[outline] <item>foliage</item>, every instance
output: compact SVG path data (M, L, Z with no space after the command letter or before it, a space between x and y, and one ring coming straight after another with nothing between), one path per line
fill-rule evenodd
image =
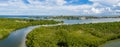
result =
M120 38L120 22L112 22L110 23L102 23L86 24L82 24L66 25L62 25L50 27L43 27L37 28L28 34L27 38L27 42L26 43L28 47L97 47L102 44L106 43L105 42L119 38Z
M15 30L29 26L37 25L42 24L52 24L59 23L51 20L39 20L25 19L15 19L5 18L1 18L0 21L0 39L2 39L10 34L10 32L14 31Z

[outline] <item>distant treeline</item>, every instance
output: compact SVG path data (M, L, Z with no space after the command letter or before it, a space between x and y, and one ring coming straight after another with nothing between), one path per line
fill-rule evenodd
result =
M120 16L36 16L32 17L29 18L33 18L44 19L63 19L72 20L76 20L89 19L94 19L107 18L120 18Z

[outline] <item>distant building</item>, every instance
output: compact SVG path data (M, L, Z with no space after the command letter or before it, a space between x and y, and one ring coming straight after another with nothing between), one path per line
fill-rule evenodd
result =
M79 19L84 20L86 19L86 17L82 17Z

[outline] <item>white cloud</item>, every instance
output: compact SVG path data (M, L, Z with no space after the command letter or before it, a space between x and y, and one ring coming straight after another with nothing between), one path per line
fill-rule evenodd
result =
M4 3L0 3L0 6L8 6L8 4Z
M96 2L107 5L113 5L119 2L120 2L120 0L91 0L89 1Z
M47 0L43 1L35 0L26 0L31 4L27 4L23 3L23 0L9 0L9 3L5 3L4 5L4 3L0 3L0 10L9 10L7 11L9 12L5 11L5 13L4 12L0 11L0 15L2 12L2 14L7 14L6 13L11 14L9 13L14 14L39 14L37 13L42 14L54 14L52 15L56 14L60 15L64 14L62 15L68 14L66 15L71 14L75 15L88 14L103 14L107 13L105 14L111 13L109 14L114 13L116 13L116 11L118 15L119 13L117 12L120 12L119 8L120 6L120 1L118 0L88 0L94 3L90 5L89 4L77 5L63 5L69 2L65 1L66 0ZM77 0L70 0L73 1L79 1Z

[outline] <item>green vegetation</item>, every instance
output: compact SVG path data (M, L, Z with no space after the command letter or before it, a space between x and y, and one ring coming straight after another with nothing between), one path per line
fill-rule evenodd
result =
M83 24L67 25L62 25L50 27L51 26L47 27L43 27L37 28L28 34L26 43L28 47L98 47L100 45L105 43L105 42L119 38L120 38L120 22L111 22L109 23L101 23L87 24Z
M2 39L9 35L10 32L15 30L29 26L43 24L52 24L59 23L51 20L36 20L28 19L30 20L24 19L15 19L5 18L1 18L0 21L0 39Z

